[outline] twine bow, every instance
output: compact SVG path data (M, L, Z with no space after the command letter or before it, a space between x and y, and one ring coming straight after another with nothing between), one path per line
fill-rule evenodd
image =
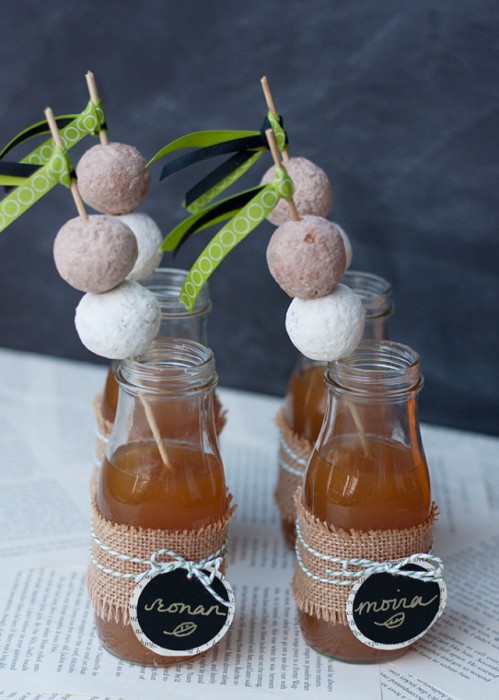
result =
M111 549L99 540L91 526L92 538L97 546L108 554L121 560L145 565L150 567L139 574L118 572L102 565L91 555L92 564L105 573L121 578L133 579L138 583L146 576L154 576L161 573L168 573L178 568L186 569L188 579L196 577L211 595L230 610L234 608L234 603L223 599L212 587L213 582L224 560L227 546L226 541L217 550L204 559L197 561L188 560L172 550L168 549L160 549L154 552L149 559L143 559L126 555ZM161 556L169 556L173 561L158 561Z
M222 598L212 587L213 582L223 562L225 554L226 544L225 542L218 550L202 560L197 561L186 560L180 555L169 549L162 549L158 550L151 555L149 562L152 570L143 572L136 577L137 583L152 572L152 576L163 573L168 573L178 568L184 568L187 572L187 577L190 581L194 576L218 602L230 609L234 607L233 603ZM174 561L158 561L158 557L166 555L171 557ZM210 571L209 575L206 570Z

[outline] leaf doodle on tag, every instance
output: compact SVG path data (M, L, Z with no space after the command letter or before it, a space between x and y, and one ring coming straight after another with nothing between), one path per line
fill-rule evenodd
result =
M179 624L170 632L164 630L163 634L170 636L181 637L185 637L189 636L195 632L198 626L193 622L184 622Z
M377 626L383 626L389 629L395 629L401 626L405 621L405 613L401 612L391 616L390 618L383 622L373 622Z

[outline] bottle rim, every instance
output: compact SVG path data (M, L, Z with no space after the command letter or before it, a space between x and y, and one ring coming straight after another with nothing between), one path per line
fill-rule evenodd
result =
M211 311L211 303L208 283L205 283L200 290L192 311L188 311L180 300L179 297L182 286L188 273L186 269L174 268L160 267L141 281L141 284L154 294L158 300L161 308L161 313L162 317L174 318L196 317L204 315Z
M196 341L180 338L156 338L143 353L121 360L116 371L116 378L120 386L127 392L135 395L142 393L170 398L204 392L212 389L218 384L218 376L215 370L215 361L213 351L206 346Z
M366 320L387 316L391 316L394 312L395 306L392 300L392 286L387 280L380 276L371 273L354 270L346 270L341 282L348 286L361 298L366 314Z
M352 354L334 362L328 364L325 374L325 380L334 390L349 392L360 396L385 397L391 397L420 391L424 383L424 378L421 372L419 354L407 345L394 341L371 339L373 340L363 340Z

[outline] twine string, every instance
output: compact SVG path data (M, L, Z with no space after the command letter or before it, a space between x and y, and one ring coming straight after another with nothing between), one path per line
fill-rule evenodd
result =
M281 459L279 461L279 466L294 475L302 478L308 465L308 460L301 457L292 449L281 431L279 431L278 438L280 446L290 459L300 466L300 469L295 468Z
M177 553L169 549L159 549L151 554L149 559L132 557L113 550L98 539L91 525L91 535L95 544L107 554L120 560L144 565L150 567L141 573L129 573L119 572L103 565L97 561L91 552L90 557L93 565L105 573L116 577L135 580L138 584L146 576L151 574L156 575L162 573L168 573L178 568L186 569L188 579L197 578L200 582L215 599L230 610L234 608L234 603L223 598L212 588L213 582L224 560L227 547L227 540L214 552L200 561L187 560ZM158 557L165 556L171 557L172 561L158 561ZM206 573L206 568L210 573Z
M338 585L352 585L357 579L377 573L386 573L403 576L427 582L434 582L443 580L444 565L441 559L431 554L421 553L413 554L402 559L379 562L362 558L352 558L346 559L325 554L314 549L304 539L298 518L296 524L296 532L297 536L295 549L298 564L304 573L317 582ZM309 570L302 559L300 551L300 545L313 556L325 561L340 565L342 570L326 569L327 577L321 577ZM432 565L433 569L423 571L419 570L403 569L404 565L419 564L422 560ZM351 571L348 567L358 567L357 571Z

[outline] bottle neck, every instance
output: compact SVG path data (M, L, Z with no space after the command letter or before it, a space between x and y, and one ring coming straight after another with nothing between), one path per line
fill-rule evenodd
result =
M350 356L329 364L325 376L329 391L325 418L319 442L323 436L328 440L348 435L366 452L368 441L387 441L420 451L421 445L417 407L417 398L424 381L421 373L419 356L408 346L390 341L364 340Z
M185 338L197 341L205 345L208 345L207 328L208 315L211 309L211 304L208 285L206 283L201 289L192 312L187 311L179 299L180 292L187 275L187 270L172 268L158 268L155 272L143 280L142 284L154 294L158 300L161 308L161 322L157 338Z
M117 370L116 377L121 389L132 396L144 395L156 400L165 400L186 399L192 396L212 391L218 382L212 350L200 343L187 339L174 339L162 338L154 340L148 349L141 354L121 361Z
M394 305L392 299L392 289L390 283L382 277L369 273L349 270L344 275L342 283L348 286L361 298L366 314L364 333L364 339L382 339L387 337L387 323L394 311Z
M106 453L108 458L121 446L133 443L161 442L167 445L185 445L192 451L218 453L218 445L215 426L214 401L214 392L217 382L213 353L208 347L194 341L174 339L161 339L153 341L150 347L141 355L121 361L116 373L119 386L118 404L113 429Z
M370 400L388 401L406 397L419 391L423 384L423 377L421 373L419 356L416 352L406 345L392 341L384 340L363 340L355 351L349 356L335 362L329 363L325 379L336 393L348 392L353 396Z

